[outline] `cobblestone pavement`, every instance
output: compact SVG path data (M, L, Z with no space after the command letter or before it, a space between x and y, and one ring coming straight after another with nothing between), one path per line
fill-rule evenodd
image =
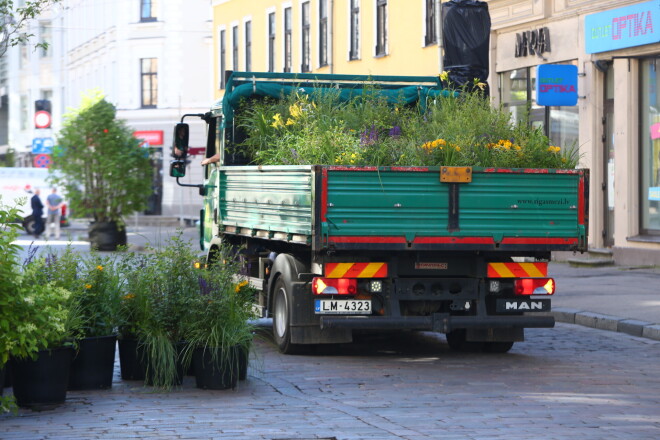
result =
M253 440L326 439L348 440L363 439L508 439L660 439L660 341L561 323L553 329L527 330L527 342L517 343L509 354L474 354L450 352L442 335L423 333L393 336L363 336L353 345L327 347L305 356L281 356L267 337L258 341L248 377L235 391L208 391L194 388L194 378L186 377L182 388L168 393L155 392L140 382L121 381L117 375L112 390L69 392L66 403L54 410L39 412L20 410L18 416L0 415L0 438L8 440L25 439L244 439Z

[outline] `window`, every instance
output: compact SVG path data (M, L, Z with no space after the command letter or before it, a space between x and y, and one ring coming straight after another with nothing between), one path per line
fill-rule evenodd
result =
M239 30L237 25L232 28L232 66L233 70L239 70Z
M268 72L275 72L275 34L276 30L275 19L275 13L269 13L268 18Z
M155 108L158 103L158 92L157 69L158 64L156 58L140 59L141 67L141 108Z
M40 23L39 29L40 37L40 43L46 44L46 47L40 47L40 57L49 57L51 54L51 49L50 45L52 42L52 27L50 21L45 21Z
M640 120L639 164L640 170L640 233L650 235L660 235L660 97L657 92L660 85L660 76L657 71L658 63L656 59L644 59L640 64L639 116Z
M156 15L156 11L158 4L158 0L141 0L140 15L140 22L147 22L156 21L157 19Z
M552 144L564 148L577 148L578 142L579 115L577 106L563 106L547 107L536 104L535 94L536 68L523 68L500 73L500 95L503 106L511 112L513 122L528 121L532 126L542 128L545 135L549 137Z
M28 130L28 99L26 95L20 95L20 130Z
M350 13L350 37L349 60L355 60L359 59L359 12L360 14L359 5L359 0L351 0Z
M437 19L437 5L436 0L425 0L425 38L424 42L426 46L433 45L437 43L436 21Z
M308 72L311 70L310 49L310 2L306 2L302 4L302 52L301 50L302 57L301 72Z
M247 21L245 24L245 71L252 71L251 60L251 46L252 42L251 27L251 21Z
M219 41L219 65L220 85L220 89L224 89L226 84L225 83L226 60L226 32L223 28L220 32Z
M290 7L289 7L284 10L284 72L291 72L292 62L292 11Z
M322 67L328 65L328 21L327 0L320 0L319 3L319 66Z
M387 0L377 0L376 8L376 45L375 52L376 56L383 56L387 54Z

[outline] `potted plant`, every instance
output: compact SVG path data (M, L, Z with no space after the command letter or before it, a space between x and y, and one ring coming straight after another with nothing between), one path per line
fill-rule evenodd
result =
M78 216L92 219L88 232L92 247L101 250L116 250L117 246L126 245L125 216L145 209L148 198L151 194L151 167L148 149L140 148L140 143L132 134L132 130L122 121L116 119L116 108L97 93L86 96L81 107L68 113L54 149L51 168L60 172L52 180L66 191L71 211Z
M11 207L4 205L0 195L0 369L2 373L2 381L0 385L4 386L4 380L10 357L17 350L15 347L16 341L20 340L21 334L19 317L12 312L17 302L16 293L18 289L18 276L20 269L18 258L19 246L13 243L19 234L19 225L11 222L18 217L19 209L15 206ZM4 396L0 389L0 412L8 410L12 407L13 396Z
M68 248L62 255L50 257L52 262L49 268L55 279L55 283L69 288L72 293L70 302L77 311L80 321L80 325L76 340L77 348L70 375L69 389L104 389L111 388L114 365L119 302L122 281L117 270L117 258L110 256L102 256L95 252L81 258Z
M68 385L70 364L73 356L73 341L80 328L80 320L76 306L71 301L71 293L49 280L47 276L49 261L45 258L36 256L33 251L22 267L22 271L16 276L13 294L7 306L8 312L12 317L12 330L9 353L12 357L13 371L13 390L18 406L42 409L64 402Z
M188 318L191 300L199 292L198 273L193 267L196 257L192 244L181 239L182 231L170 238L163 247L156 249L149 249L150 253L146 254L139 267L135 267L127 274L126 294L122 303L123 314L122 325L124 333L134 333L137 338L137 357L143 356L146 365L145 378L146 383L161 388L167 389L182 382L187 366L183 362L182 353L184 346L183 324Z
M247 280L235 281L235 274L239 273L240 263L232 257L228 248L224 248L213 259L206 269L199 274L201 291L192 300L184 329L185 338L187 342L186 357L192 360L197 388L220 389L234 388L238 380L245 377L254 328L250 320L254 315L252 307L255 291L249 285Z

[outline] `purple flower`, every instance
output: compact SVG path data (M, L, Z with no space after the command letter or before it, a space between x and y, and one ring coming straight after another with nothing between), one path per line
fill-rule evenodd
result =
M395 139L398 139L401 135L402 132L400 127L398 126L393 126L389 131L389 136Z
M360 137L360 141L362 145L371 145L375 144L378 140L378 133L375 127L375 123L371 125L370 129L366 129L362 132Z

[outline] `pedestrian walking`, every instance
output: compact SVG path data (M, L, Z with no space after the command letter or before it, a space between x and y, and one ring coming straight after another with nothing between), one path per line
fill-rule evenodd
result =
M52 192L48 196L46 202L48 209L46 223L46 237L47 239L54 235L55 239L60 239L60 225L63 199L57 192L57 188L52 188Z
M34 189L34 194L31 199L32 216L34 221L34 234L35 238L39 238L39 237L44 230L43 217L42 219L44 206L40 198L40 192L39 188Z

